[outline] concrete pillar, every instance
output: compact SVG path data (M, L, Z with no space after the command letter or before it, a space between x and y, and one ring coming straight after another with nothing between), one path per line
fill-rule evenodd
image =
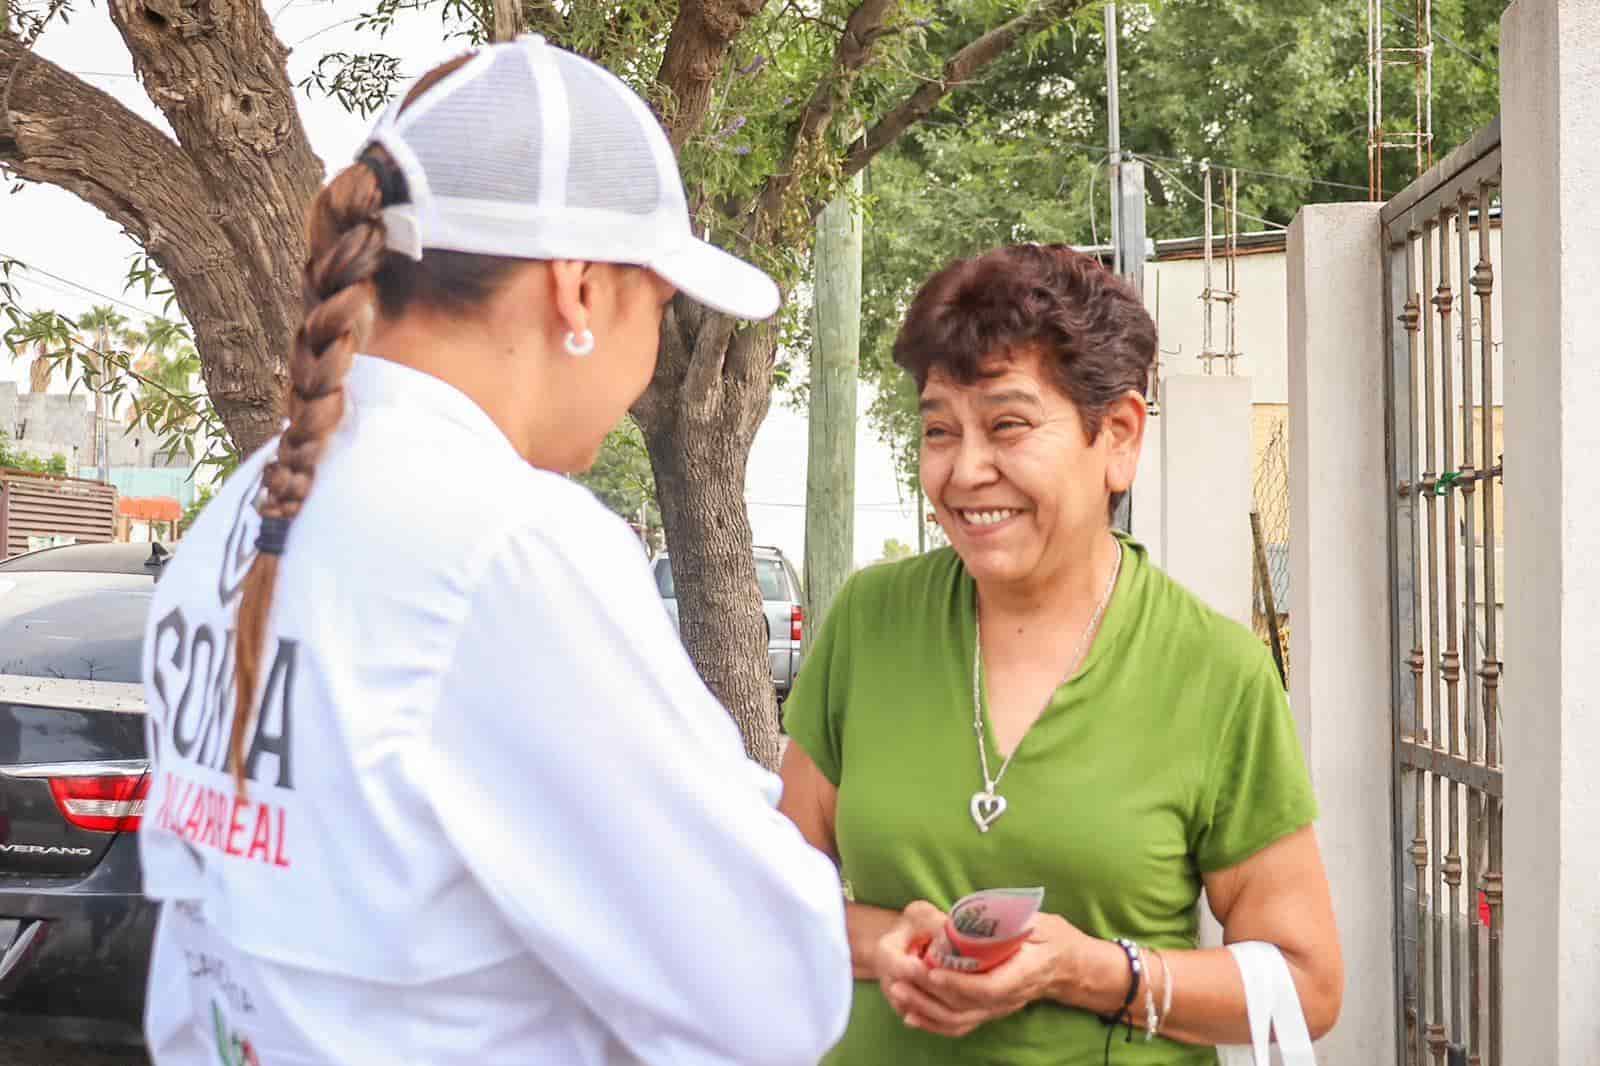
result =
M1317 831L1329 875L1347 974L1342 1020L1319 1049L1320 1060L1335 1064L1394 1064L1396 1056L1395 915L1391 676L1384 392L1386 362L1378 203L1307 206L1298 213L1288 236L1288 386L1291 506L1291 698L1322 814Z
M1600 333L1600 217L1593 198L1600 180L1600 9L1594 0L1516 0L1502 19L1503 281L1505 412L1505 674L1507 679L1504 841L1504 1062L1600 1064L1600 1026L1593 1003L1600 981L1600 853L1595 826L1600 822L1600 687L1594 675L1600 639L1600 553L1595 552L1595 520L1600 514L1600 363L1594 348Z
M1251 383L1248 377L1216 375L1173 375L1162 379L1161 518L1165 570L1219 612L1248 626L1251 618L1252 556L1249 516L1252 495L1251 426Z
M1163 515L1164 492L1162 479L1164 420L1160 415L1147 418L1143 445L1133 487L1130 492L1132 524L1131 535L1147 549L1150 559L1158 566L1165 567Z

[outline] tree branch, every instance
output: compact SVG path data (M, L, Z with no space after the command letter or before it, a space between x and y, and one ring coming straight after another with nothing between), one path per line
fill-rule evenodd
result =
M760 196L751 229L754 234L769 232L781 215L785 202L799 175L806 155L827 133L841 104L847 99L852 82L870 57L874 43L885 33L889 18L899 0L862 0L849 17L836 47L833 68L819 82L793 126L785 162L767 181Z
M882 117L853 144L846 157L842 176L847 179L864 169L872 158L891 145L908 129L928 116L945 96L958 89L1023 39L1089 6L1094 0L1038 0L1028 10L975 39L945 61L941 76L921 86L901 103ZM810 211L814 219L824 205L816 202Z
M667 133L674 150L680 150L701 127L710 109L714 83L722 68L732 42L765 6L768 0L682 0L665 51L657 81L671 92L675 105L667 118Z
M105 93L27 50L16 39L0 37L0 163L19 177L68 189L128 230L145 245L175 242L221 257L227 255L227 244L207 211L208 198L202 179L187 154L162 132Z
M552 0L523 0L521 7L523 24L532 32L540 33L553 43L560 43L566 27L565 19L557 8Z

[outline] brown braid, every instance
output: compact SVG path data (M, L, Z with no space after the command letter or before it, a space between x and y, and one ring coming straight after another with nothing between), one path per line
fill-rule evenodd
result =
M309 253L302 279L306 318L297 334L289 360L288 425L280 440L276 459L266 467L259 510L265 523L275 519L291 521L298 515L312 487L317 463L344 412L343 380L372 323L375 305L374 279L385 257L385 231L381 215L382 191L373 169L359 164L342 171L312 202L308 219ZM245 579L238 611L236 645L236 703L230 738L230 766L241 796L245 789L245 742L256 695L280 553L260 549Z
M237 617L234 713L230 731L229 760L239 795L245 792L246 751L284 536L312 490L317 464L344 413L344 379L370 328L380 303L385 315L399 315L410 302L445 303L468 309L485 298L509 273L511 261L431 252L421 264L386 252L382 206L408 199L404 181L383 149L374 147L321 191L308 210L308 258L301 278L306 320L296 335L289 361L288 426L280 438L276 458L265 469L259 510L264 524L256 556L243 584ZM402 105L402 111L438 81L472 59L469 53L436 68L419 80Z

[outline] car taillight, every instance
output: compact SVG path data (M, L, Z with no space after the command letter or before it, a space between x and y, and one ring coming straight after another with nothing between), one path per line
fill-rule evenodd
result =
M62 814L70 824L85 830L101 832L138 831L151 781L148 774L119 774L103 776L72 776L52 777L49 781L50 790Z
M803 641L803 629L804 615L802 607L798 605L793 605L791 613L791 641L798 642Z

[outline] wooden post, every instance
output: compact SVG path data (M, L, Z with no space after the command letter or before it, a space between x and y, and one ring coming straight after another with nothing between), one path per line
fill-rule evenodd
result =
M492 0L492 21L490 39L493 44L513 41L520 29L519 8L519 0Z
M810 365L809 437L805 550L805 580L811 624L805 630L808 639L817 632L833 598L853 569L854 477L862 283L862 219L859 204L863 186L860 173L819 216L814 254L813 343Z

